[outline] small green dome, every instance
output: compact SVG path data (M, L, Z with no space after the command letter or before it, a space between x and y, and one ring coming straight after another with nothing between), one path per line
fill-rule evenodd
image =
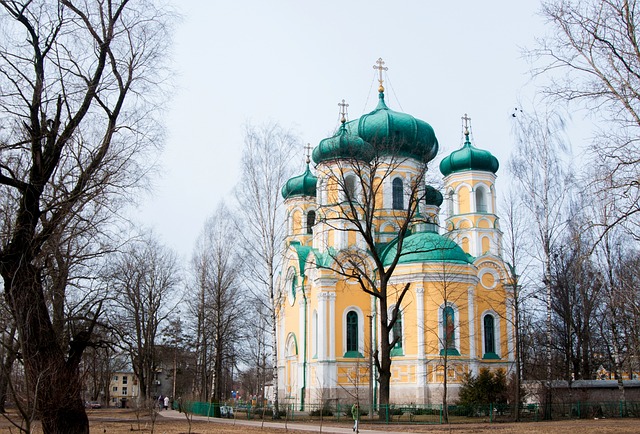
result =
M499 167L499 163L496 157L488 151L477 148L471 144L468 133L465 133L466 139L462 148L453 152L442 160L439 167L441 172L445 177L452 173L469 170L475 170L496 173Z
M338 131L334 136L321 140L318 146L313 151L312 156L313 160L316 164L325 161L342 158L356 158L363 161L368 162L373 158L374 151L372 146L356 135L350 133L347 129L343 120Z
M443 204L443 196L440 191L429 185L427 185L425 189L425 197L426 205L431 205L439 207Z
M306 170L303 174L289 179L282 188L281 192L284 199L296 196L316 196L316 188L317 178L310 170L309 165L307 162Z
M413 234L404 239L402 251L398 264L414 263L437 262L470 263L469 256L453 241L433 231L427 231ZM397 250L397 241L394 241L384 254L384 266L390 265L395 257Z
M438 152L438 143L433 128L427 123L408 114L394 111L388 108L384 101L384 92L380 91L379 96L379 101L375 110L359 118L357 126L357 133L360 137L374 146L378 152L388 153L415 158L424 162L432 160Z

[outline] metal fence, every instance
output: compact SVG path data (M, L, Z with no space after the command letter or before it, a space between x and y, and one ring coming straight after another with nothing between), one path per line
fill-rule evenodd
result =
M561 419L640 417L640 401L586 402L571 402L555 403L550 406L539 404L526 404L520 406L520 420L524 422L548 419L557 420ZM374 407L360 404L360 422L366 424L441 424L446 422L445 408L442 404L380 405ZM279 404L280 418L291 421L310 422L352 422L351 403L300 404L292 401ZM222 417L248 420L273 419L273 408L269 406L257 406L246 403L231 403L219 404L203 402L184 402L174 408L191 414L212 417ZM479 404L477 405L447 405L446 410L449 423L496 422L506 422L515 420L514 406L504 404Z

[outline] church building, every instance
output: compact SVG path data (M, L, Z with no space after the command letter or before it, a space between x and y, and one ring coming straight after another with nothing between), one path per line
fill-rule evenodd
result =
M353 247L368 251L356 224L330 218L345 201L368 197L351 174L343 177L339 183L332 176L357 162L358 168L379 181L379 189L370 193L377 199L374 218L370 220L380 265L395 267L389 284L407 290L398 304L397 291L391 291L386 304L389 311L397 307L398 316L392 330L390 403L440 404L446 372L447 395L454 404L464 373L477 373L480 368L503 369L510 375L514 365L514 323L508 267L502 257L502 235L496 210L495 180L499 165L493 154L472 144L468 116L464 116L464 144L436 165L432 163L439 149L434 129L426 122L411 115L390 109L385 101L381 58L375 67L380 71L379 101L375 110L348 122L342 101L342 121L337 133L316 145L304 173L287 181L282 190L286 212L287 228L277 307L278 358L277 362L279 399L304 409L306 405L335 400L344 403L377 401L378 386L370 355L380 347L380 303L349 276L339 258ZM397 224L398 216L405 216L414 199L415 207L404 230ZM419 196L407 189L411 179L420 179ZM384 154L383 163L373 166L374 155ZM376 280L375 263L371 275Z

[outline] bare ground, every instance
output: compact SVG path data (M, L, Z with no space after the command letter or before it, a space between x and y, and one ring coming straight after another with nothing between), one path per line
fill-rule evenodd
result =
M544 433L573 434L597 433L602 434L632 434L640 433L640 419L623 419L576 420L564 421L511 423L484 423L437 425L406 425L362 424L360 432L365 433L431 433L480 434L484 433L507 434L540 434ZM189 425L185 416L175 412L162 412L153 424L148 417L138 419L134 411L114 409L89 410L90 428L91 434L148 434L152 433L163 434L185 434L189 432ZM261 421L231 420L193 418L191 426L191 434L206 434L239 433L247 434L301 432L352 433L351 425L347 423L323 423L322 428L319 422L311 423L303 423L265 422L263 426ZM20 432L5 419L0 419L0 433L17 433ZM38 423L34 432L41 433Z

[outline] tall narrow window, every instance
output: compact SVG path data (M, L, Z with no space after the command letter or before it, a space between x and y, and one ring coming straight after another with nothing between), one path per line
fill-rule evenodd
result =
M313 232L313 227L315 224L315 211L312 210L307 213L307 234L312 234Z
M358 314L354 311L348 312L346 317L347 327L347 352L358 352Z
M402 355L403 341L402 343L403 338L402 333L402 313L398 311L398 317L392 329L392 339L397 341L393 347L391 355Z
M484 316L484 350L485 354L495 354L496 349L495 342L495 336L494 317L488 314Z
M355 201L356 197L356 180L354 176L350 175L345 178L344 182L345 194L346 195L345 200L348 201Z
M487 212L486 200L485 199L484 189L482 188L476 188L475 193L476 204L476 208L477 212Z
M443 322L444 340L445 338L444 347L447 350L456 350L455 333L455 324L454 311L452 307L446 306L443 310Z
M404 209L404 197L403 181L399 178L395 178L392 183L392 205L393 209L400 210Z

